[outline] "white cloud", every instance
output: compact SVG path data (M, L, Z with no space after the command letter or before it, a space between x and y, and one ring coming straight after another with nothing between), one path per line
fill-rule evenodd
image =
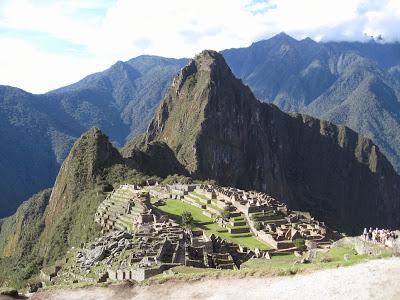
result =
M98 71L99 64L91 58L80 57L63 54L44 53L28 43L17 39L8 38L4 38L0 40L0 83L19 87L32 92L44 92L81 79L82 75Z
M0 83L18 86L34 92L43 92L72 82L96 70L100 70L118 60L125 60L141 54L153 54L174 57L190 57L205 48L220 50L227 48L247 46L252 42L284 31L298 38L310 37L320 40L365 40L365 34L374 35L382 35L388 42L399 38L397 31L400 26L400 0L337 0L333 1L311 0L272 0L268 1L234 0L168 0L129 0L103 1L87 0L34 2L26 0L12 0L3 5L0 22L0 28L6 28L38 32L82 46L87 49L84 56L80 53L48 52L20 37L8 38L0 38ZM105 13L86 13L90 11L97 12L98 9ZM23 58L24 54L36 59ZM41 76L40 81L37 75L39 71Z

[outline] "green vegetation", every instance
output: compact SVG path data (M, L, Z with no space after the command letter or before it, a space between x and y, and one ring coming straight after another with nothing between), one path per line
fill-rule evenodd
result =
M141 183L145 180L151 178L122 164L119 153L111 146L106 137L97 130L91 130L76 143L71 151L52 191L53 198L49 204L50 190L45 191L23 204L15 215L2 221L2 229L0 233L0 286L4 285L20 287L24 285L28 279L37 274L42 267L51 266L64 257L67 252L72 246L77 247L81 244L94 239L100 235L100 228L94 221L94 215L99 205L105 198L109 189L122 183Z
M228 220L229 220L230 216L230 211L226 210L223 210L221 215L223 219Z
M273 256L271 260L254 259L250 260L242 265L242 269L256 271L266 274L284 275L291 274L307 270L315 270L327 268L334 268L344 266L348 266L367 261L373 259L377 259L391 256L391 251L385 251L382 255L375 257L370 257L366 255L357 255L350 246L337 246L330 249L328 252L324 253L319 252L316 257L315 261L305 264L299 263L299 258L292 255Z
M197 197L201 198L205 200L211 200L204 195L205 194L198 193L194 191L189 194L191 194L195 195Z
M293 239L293 244L298 248L300 249L305 247L305 240L303 239L295 239L294 241Z
M160 184L167 185L178 183L187 184L192 183L192 179L189 177L188 177L181 175L173 174L175 175L170 175L165 178Z
M280 276L293 275L300 272L330 268L344 267L367 261L373 259L378 259L390 256L392 252L386 251L381 255L377 257L369 257L365 255L356 255L350 246L335 246L325 253L318 253L314 262L304 264L300 263L300 259L293 254L274 256L269 260L263 259L251 259L241 265L241 269L236 271L226 270L203 269L188 267L177 267L172 269L172 274L168 275L162 275L154 277L142 283L144 285L148 284L161 283L170 280L181 280L185 281L197 280L205 277L218 279L225 276L230 277L261 276Z
M270 249L270 246L260 241L254 237L250 233L244 234L231 234L224 228L213 222L213 220L203 214L203 210L178 200L169 199L165 199L165 205L156 207L160 210L179 222L182 223L181 215L185 212L190 212L193 218L195 227L204 230L209 234L214 234L228 240L243 246L248 247L253 249L258 248L264 250ZM155 198L153 201L157 201Z
M181 223L183 227L187 229L191 229L192 228L194 224L194 220L192 214L190 212L186 211L184 211L181 216Z
M21 205L15 214L3 220L0 233L0 286L13 286L18 288L22 286L23 282L38 272L42 262L42 258L35 255L37 248L37 238L42 233L44 226L44 213L50 196L51 190L47 189L35 195Z

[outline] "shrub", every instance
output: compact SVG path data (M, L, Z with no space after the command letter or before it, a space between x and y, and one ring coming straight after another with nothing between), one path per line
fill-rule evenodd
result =
M228 210L224 210L221 214L222 218L225 220L229 220L230 216L230 211Z
M168 185L178 183L184 184L188 184L192 183L192 178L180 175L174 174L175 175L170 175L165 178L162 182L163 185Z
M323 256L325 257L321 257L320 262L323 263L327 263L332 262L333 259L332 258L328 256Z
M112 185L108 183L103 183L105 184L101 185L101 191L104 192L112 192L114 188L113 187Z
M305 240L301 238L299 239L297 239L293 240L293 244L298 248L301 249L299 248L304 248L305 244Z
M262 223L258 221L256 221L255 223L254 221L254 226L256 230L261 230L262 228Z
M258 220L256 216L253 214L251 215L250 216L250 220L255 221L257 221Z
M184 211L181 216L182 222L182 226L187 229L189 229L193 227L194 221L192 214L190 212Z

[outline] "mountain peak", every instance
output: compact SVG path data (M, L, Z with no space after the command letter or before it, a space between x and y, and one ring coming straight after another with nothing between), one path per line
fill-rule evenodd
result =
M196 64L196 69L199 70L207 71L211 71L214 69L229 69L229 68L223 56L219 52L212 50L203 50L203 51L196 55L192 62Z
M46 218L46 224L53 223L56 218L60 215L69 202L77 201L76 197L81 191L95 183L99 176L101 176L104 169L114 164L122 161L121 154L112 145L105 134L99 129L95 127L90 129L85 133L76 141L69 154L62 165L51 194L48 211Z
M283 42L294 41L298 41L292 37L284 32L279 32L281 33L274 35L276 36L271 37L270 40L274 40Z
M287 115L274 106L259 102L247 86L233 76L221 55L214 51L206 50L197 55L178 75L155 115L149 127L144 142L149 143L156 141L165 142L174 153L179 162L193 177L216 180L219 184L268 192L295 208L300 207L311 212L335 227L350 231L357 230L360 224L385 224L390 226L399 222L398 218L390 212L397 210L400 204L393 199L398 199L400 179L394 172L387 160L372 143L349 129L344 130L324 121L301 115ZM382 205L376 210L377 198ZM332 165L337 169L336 173L331 173ZM338 196L337 190L346 191ZM357 189L357 196L352 192ZM349 204L349 197L354 200ZM317 162L314 157L320 158ZM342 174L347 174L345 179Z
M315 44L319 44L318 43L309 37L307 37L303 39L300 41L303 43Z
M224 60L222 55L218 52L214 50L206 50L208 49L204 50L195 56L194 60L199 62L200 63L207 63L209 64L215 61L219 61Z

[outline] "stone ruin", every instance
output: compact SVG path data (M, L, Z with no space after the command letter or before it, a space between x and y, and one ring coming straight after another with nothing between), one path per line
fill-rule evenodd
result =
M132 232L134 231L138 223L142 223L142 221L153 217L148 213L151 209L149 194L144 192L136 186L128 185L122 185L119 189L115 190L107 196L107 197L100 205L95 216L95 221L103 227L103 231L106 232L112 230L118 230Z
M203 209L203 214L211 218L216 218L219 225L227 228L230 233L248 233L250 232L260 240L272 246L275 250L269 254L278 253L293 253L297 248L293 242L298 239L309 241L313 241L319 248L328 247L333 242L327 237L328 233L325 224L314 219L309 213L296 211L291 211L286 205L267 194L255 191L245 191L230 187L222 187L210 185L194 184L187 185L183 184L174 184L163 188L159 187L150 191L151 196L159 198L170 198L179 200L197 207ZM229 213L229 221L223 220L223 216Z
M315 220L308 214L289 210L286 205L266 194L252 191L248 192L233 188L194 184L187 185L177 184L164 187L158 185L149 187L144 190L140 186L124 185L110 193L100 205L94 219L102 228L103 236L79 250L74 258L76 262L71 269L52 272L52 279L62 276L63 280L76 281L103 282L107 280L131 280L140 281L163 272L175 266L187 266L200 268L239 269L241 264L254 257L269 259L273 255L281 253L293 253L297 248L292 241L302 239L321 247L331 243L326 238L327 231L323 223ZM272 246L274 251L262 251L258 249L248 249L213 235L209 236L201 230L186 230L158 210L154 210L150 200L150 196L160 200L167 198L185 202L203 209L203 213L213 219L232 233L247 233ZM95 276L88 277L92 270L97 270Z

